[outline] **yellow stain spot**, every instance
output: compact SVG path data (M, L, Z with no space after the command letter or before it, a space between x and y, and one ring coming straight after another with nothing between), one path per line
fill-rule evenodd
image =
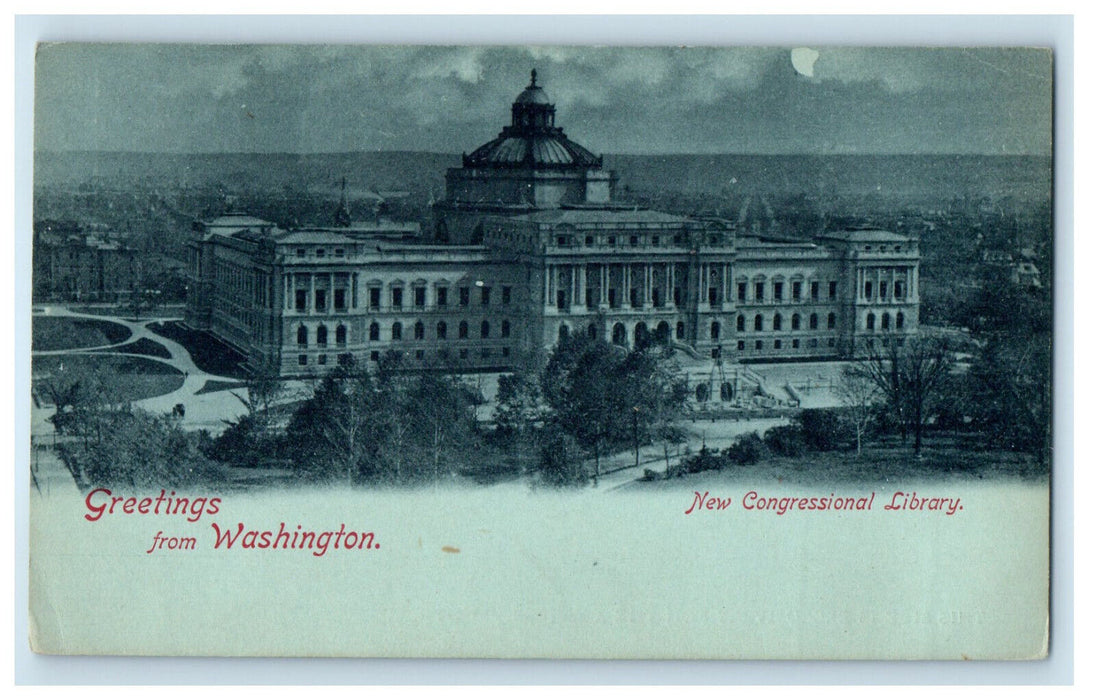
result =
M442 551L446 553L460 553L460 549L456 547L450 546L442 546Z

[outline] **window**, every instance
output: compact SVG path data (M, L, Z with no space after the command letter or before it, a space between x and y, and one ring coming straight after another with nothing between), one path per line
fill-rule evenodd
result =
M758 340L756 341L755 342L755 350L759 351L763 349L763 341L759 340Z
M327 363L327 356L326 354L322 354L317 357L317 364L320 365L326 365Z
M783 300L783 282L773 282L773 301L779 302Z
M778 339L774 341L774 349L778 350L782 348L782 341Z
M633 235L634 236L630 236L629 241L629 245L632 247L638 247L639 243L639 241L638 237Z
M888 292L888 283L885 281L881 281L879 287L879 291L880 299L886 299Z
M512 296L510 286L502 286L502 304L510 304Z
M868 313L865 322L865 326L868 331L874 331L875 327L875 317L874 313Z
M589 247L593 245L594 241L592 236L587 235L585 238L585 246Z
M896 329L900 330L904 328L904 315L901 311L896 314L896 318L895 325Z
M483 358L487 358L491 356L492 352L491 348L482 348L480 352L481 357Z
M464 339L468 338L468 323L465 321L461 321L458 327L458 339Z
M635 287L629 290L629 302L630 306L635 307L639 307L638 300L638 291Z
M391 336L392 340L402 340L402 326L400 322L396 322L392 324L391 331Z
M791 322L791 328L794 332L800 330L801 326L801 319L799 314L793 314Z
M777 331L782 330L782 317L779 313L775 315L773 321L773 330Z
M800 346L800 340L798 339L793 339L792 344L793 349L798 349Z
M904 298L904 286L902 281L895 281L894 286L894 296L899 299Z
M373 362L378 362L379 360L379 351L371 351L370 354L370 360Z
M414 297L414 306L418 308L424 308L426 304L426 291L425 287L415 287L413 291Z
M319 347L327 347L327 340L328 332L326 326L321 325L317 328L316 335L316 342Z
M755 315L753 327L754 331L763 331L763 319L762 315L758 314L759 315Z
M741 340L740 339L737 343L737 350L740 351L744 351L745 349L745 341Z
M828 314L827 321L827 328L832 330L832 329L836 328L836 314L832 312Z
M832 348L833 347L835 347L836 343L834 338L829 338L828 341L828 346Z
M684 322L677 322L675 332L677 340L681 340L685 339L685 326Z
M484 320L481 324L480 334L481 338L489 338L490 334L490 324L488 320Z
M297 248L296 251L296 257L302 258L306 257L306 249L302 248Z
M812 301L818 301L819 297L819 283L816 281L812 281L810 284L810 293Z
M864 298L869 300L872 299L873 283L869 281L864 283Z
M340 324L336 328L335 340L337 345L342 346L346 345L347 339L347 329L345 325Z
M298 365L302 366L306 366L308 362L308 356L303 354L298 356Z
M747 285L744 281L737 284L737 295L739 303L746 303Z
M881 320L881 327L883 331L890 331L890 317L889 313L883 313Z
M809 329L813 330L817 330L818 326L818 316L816 313L812 313L809 318Z
M681 306L682 302L682 291L680 287L674 287L673 292L673 302L675 306Z
M481 305L488 306L490 302L491 292L491 287L487 286L481 287Z
M326 308L326 290L320 289L315 289L315 309L318 311L324 311Z
M346 289L334 289L334 309L341 311L346 311Z
M446 339L447 333L447 324L443 321L437 322L436 331L436 337L439 339Z
M829 284L828 294L830 299L836 299L837 295L837 282L832 280Z
M793 282L792 291L792 297L794 301L799 301L801 298L802 286L802 282L797 281Z
M566 291L561 289L557 290L556 306L558 310L564 310L567 308L566 301Z
M370 341L378 341L380 334L380 328L378 323L374 322L370 324L369 329L368 336Z
M335 248L334 253L335 257L339 257L340 258L345 257L345 250L341 248Z
M755 286L754 295L755 301L760 302L764 300L764 294L765 286L764 282L756 282L754 286Z
M507 320L503 320L501 326L501 338L510 338L510 322Z
M397 309L402 308L403 296L402 294L403 290L401 287L393 287L391 290L391 295L392 307Z
M719 340L720 332L721 328L719 322L712 322L710 329L710 336L711 340Z
M469 355L468 349L464 348L459 350L459 358L462 359L467 359Z
M503 347L501 353L503 357L509 357L510 355L510 348L508 347Z
M708 290L708 301L710 305L715 305L719 304L718 288L714 286L710 286Z
M425 356L425 354L424 350L420 349L415 351L415 356L417 360L423 360Z
M651 243L652 246L656 246L656 247L660 245L660 237L656 235L652 236Z
M443 307L447 306L447 295L448 289L445 287L439 287L436 291L436 305L439 307Z
M315 252L315 256L318 258L324 258L325 256L325 250L322 248L318 248Z
M739 315L736 320L736 330L739 332L745 332L745 318L743 315Z
M380 307L381 299L381 289L377 287L373 287L369 289L369 308L375 309Z
M469 305L470 301L470 287L461 287L459 290L459 302L460 306L465 307Z
M306 347L308 343L308 329L302 325L297 328L297 344L301 347Z
M424 325L421 321L417 321L414 326L414 330L413 331L415 340L423 340L425 337L425 330Z
M307 306L307 290L301 290L299 289L295 291L295 307L296 311L301 312L305 311Z
M608 245L613 246L616 244L616 237L614 236L609 236L607 240Z

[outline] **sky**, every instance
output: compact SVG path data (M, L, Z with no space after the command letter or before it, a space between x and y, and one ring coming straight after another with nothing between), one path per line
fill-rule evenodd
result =
M572 138L596 153L778 153L903 154L908 153L1051 154L1051 52L1012 48L878 48L810 46L778 48L417 47L325 45L42 44L36 62L35 143L39 149L174 152L326 152L413 150L447 153L469 152L494 137L509 120L510 104L528 82L531 68L557 108L557 123Z

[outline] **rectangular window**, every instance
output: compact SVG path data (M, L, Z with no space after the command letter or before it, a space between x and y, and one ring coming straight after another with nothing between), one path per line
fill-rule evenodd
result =
M392 308L402 308L402 288L396 287L391 290Z
M308 356L304 354L298 355L298 364L301 366L307 366Z
M872 282L868 281L864 283L864 298L869 300L872 299L873 286Z
M481 305L489 305L490 301L491 291L491 287L487 286L481 287Z
M793 349L798 349L800 346L800 340L798 339L793 339L792 344Z
M425 307L426 303L426 291L425 287L416 287L414 290L414 305L419 308Z
M778 302L782 301L783 295L783 282L773 282L773 299Z
M567 306L566 303L566 294L565 290L557 290L556 306L558 310L565 310Z
M341 248L336 248L334 251L334 256L340 258L345 257L345 250Z
M897 298L904 298L904 287L902 281L895 281L894 286L894 296Z
M682 300L682 291L680 287L674 287L673 294L673 300L675 306L681 306Z
M879 289L880 299L886 299L888 294L888 283L885 281L881 281Z
M315 292L315 309L318 311L322 311L326 310L326 290L318 289Z
M374 287L369 289L369 308L375 309L380 307L381 299L381 288Z
M774 341L774 349L781 349L782 345L782 341L778 339Z
M633 308L639 306L638 301L638 289L633 288L629 290L629 303Z
M319 249L316 249L315 254L317 258L321 258L325 257L325 250L321 248L317 248Z
M467 359L469 354L468 349L464 348L466 349L461 349L459 352L459 358L462 359Z
M327 356L324 354L322 354L318 356L317 360L317 364L320 365L326 365L327 363Z
M334 309L341 311L346 311L346 289L334 289Z
M818 301L819 297L819 282L811 282L810 287L811 301Z
M508 347L503 347L501 351L502 356L505 357L509 357L510 355L510 348Z
M711 286L708 290L708 301L710 305L717 305L719 302L719 298L718 294L719 290L717 287Z
M629 241L630 246L633 247L638 247L639 244L639 240L637 236L630 236Z
M657 236L652 236L651 243L651 245L656 247L660 245L660 237L656 235Z
M759 340L755 340L755 350L762 350L763 348L763 341Z
M802 283L797 281L798 282L793 282L792 293L792 297L794 301L798 301L801 299L802 291Z
M306 257L306 249L302 248L297 248L296 251L296 257L302 258Z
M741 340L737 341L737 347L738 351L744 351L745 349L745 341Z
M586 236L585 239L585 246L589 247L592 246L594 241L592 236Z
M301 290L299 289L295 291L295 307L296 311L301 312L305 311L307 306L307 290Z
M469 305L470 301L470 287L461 287L459 290L459 302L460 306L464 307Z
M511 286L502 286L502 304L511 304Z
M379 351L371 351L370 354L370 360L373 362L378 362L379 360L379 355L380 355Z
M423 360L425 355L425 351L420 349L415 351L415 356L417 360Z
M755 301L760 302L764 300L764 292L765 286L763 282L756 282L755 285L755 290L754 295Z
M439 287L436 291L436 305L439 307L443 307L447 306L447 293L448 289L444 287Z
M745 303L747 295L747 285L744 281L737 284L737 298L740 303Z
M614 236L610 236L607 238L607 242L609 246L615 246L616 242L616 237Z
M836 299L837 295L837 282L831 281L829 284L829 297L832 301L832 299Z

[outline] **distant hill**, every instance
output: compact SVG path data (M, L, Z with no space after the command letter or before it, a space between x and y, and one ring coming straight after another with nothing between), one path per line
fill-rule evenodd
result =
M691 195L714 194L735 197L752 192L772 196L862 196L866 195L946 201L956 197L1011 197L1024 201L1047 201L1051 193L1052 169L1050 158L1029 156L956 156L724 155L605 155L606 165L618 173L621 194L675 192ZM103 152L38 152L35 158L35 186L66 189L104 189L215 188L230 193L283 192L289 190L335 194L344 176L351 190L369 189L407 191L413 199L422 201L443 196L445 169L461 165L458 155L418 152L369 152L326 154L172 154Z

